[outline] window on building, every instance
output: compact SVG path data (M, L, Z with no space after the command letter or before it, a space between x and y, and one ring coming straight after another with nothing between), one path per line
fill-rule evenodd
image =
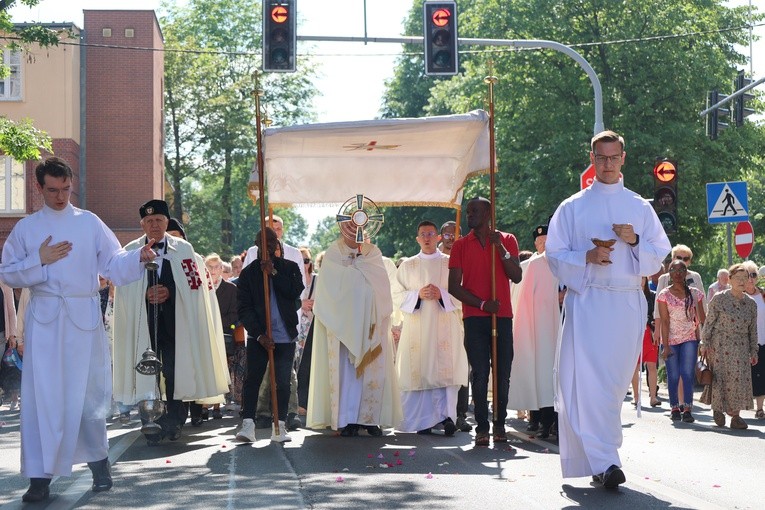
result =
M7 156L0 156L0 213L24 213L26 210L26 192L25 171L24 164L16 161L12 158Z
M2 54L3 60L3 64L9 67L10 71L9 75L3 79L0 79L0 100L20 100L22 97L21 91L22 85L22 57L21 52L5 49Z

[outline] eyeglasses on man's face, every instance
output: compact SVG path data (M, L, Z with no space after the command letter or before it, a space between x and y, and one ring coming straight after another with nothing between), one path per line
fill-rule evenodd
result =
M689 262L691 258L692 257L688 256L676 255L675 258L677 260L681 260L685 262Z
M432 231L427 231L419 234L418 237L425 239L429 239L435 237L439 235L438 232Z
M445 233L441 235L443 239L447 239L452 240L450 239L455 239L455 234Z
M594 158L597 163L602 164L610 163L615 164L619 163L622 159L622 154L612 155L601 155L595 154Z

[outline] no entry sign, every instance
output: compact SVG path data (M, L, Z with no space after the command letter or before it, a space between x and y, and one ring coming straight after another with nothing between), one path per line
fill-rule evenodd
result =
M754 239L753 228L749 221L745 221L743 222L739 222L735 230L735 247L737 252L740 257L745 259L752 253Z

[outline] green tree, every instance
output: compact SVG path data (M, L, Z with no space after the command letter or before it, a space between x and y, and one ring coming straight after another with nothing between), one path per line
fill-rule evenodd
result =
M267 108L267 117L276 125L289 125L312 120L312 99L316 93L310 82L314 72L310 60L302 59L297 73L260 76L256 83L260 65L261 28L261 3L253 0L190 0L182 5L166 2L162 22L168 50L180 50L169 56L166 71L166 129L168 144L166 172L174 188L174 213L179 217L187 207L200 252L214 250L223 254L240 251L250 246L258 225L257 212L247 195L247 184L256 153L255 104L253 93L259 86L264 92L263 103Z
M0 151L18 161L35 160L40 159L42 149L52 153L52 144L50 136L45 132L35 128L31 119L23 119L19 121L13 121L4 116L0 116ZM24 50L32 44L37 44L43 47L58 45L59 39L63 34L39 25L29 25L22 27L15 26L8 12L16 0L0 0L0 33L6 34L7 48L15 51ZM11 71L6 62L0 62L0 78L6 78ZM31 7L37 5L41 0L20 0L20 3Z
M748 123L742 128L728 130L714 143L705 137L703 120L698 117L708 90L714 88L729 92L737 67L746 61L733 47L747 42L747 8L728 8L719 0L648 0L630 3L587 0L577 2L504 0L460 0L460 37L491 39L544 39L567 43L584 56L596 71L603 87L605 126L626 135L627 164L624 169L625 184L648 199L653 195L651 172L655 156L670 156L679 160L679 230L671 242L689 244L700 256L695 263L705 266L707 254L718 253L717 231L707 223L704 183L744 178L746 172L762 176L762 161L753 155L763 154L764 127ZM385 113L390 116L408 115L419 110L427 114L458 113L485 106L487 93L483 78L490 73L500 78L495 90L497 162L497 227L517 234L522 248L531 246L531 229L553 213L560 201L578 190L579 175L589 163L588 154L594 116L593 89L585 74L572 59L556 51L473 48L461 54L461 74L447 80L425 78L420 56L408 55L399 60L394 80L388 84ZM463 197L489 193L483 177L465 192ZM422 13L419 0L413 7L407 24L415 28ZM410 222L414 219L398 214L392 221ZM763 18L756 14L753 23Z

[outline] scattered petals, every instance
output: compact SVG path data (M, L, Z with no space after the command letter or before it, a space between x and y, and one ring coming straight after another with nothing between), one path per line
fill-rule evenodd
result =
M412 451L409 451L408 455L411 457L415 456L415 450L410 450Z
M387 467L393 467L393 464L389 462L386 463Z
M165 463L168 464L172 463L171 462L171 461L170 459L166 459Z
M367 458L372 458L374 457L373 454L371 454L371 453L367 455Z
M226 449L225 448L227 447L226 444L222 444L221 447L222 448Z
M427 479L432 479L433 477L432 473L430 472L424 477Z
M398 457L400 456L400 452L399 451L395 451L393 454L394 457Z
M720 488L721 486L722 485L715 484L711 487L716 488Z
M379 466L381 468L385 468L387 469L389 467L387 463L380 463Z
M377 457L377 458L382 459L384 459L384 456L381 452Z
M403 463L401 459L397 459L396 464L397 465L402 465Z
M344 467L342 471L344 472L348 472L349 470L350 469L346 467L345 469Z
M339 483L340 483L344 482L344 478L341 476L337 476L339 477L336 477L335 481Z

